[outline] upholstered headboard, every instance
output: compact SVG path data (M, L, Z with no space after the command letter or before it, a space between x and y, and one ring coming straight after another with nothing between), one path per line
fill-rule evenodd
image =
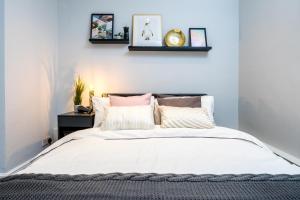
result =
M174 94L170 93L165 94L163 93L155 93L151 94L156 98L159 97L176 96L180 97L183 96L205 96L208 94L200 93L172 93ZM108 93L103 96L106 96L112 95L115 96L120 96L125 97L132 96L136 96L145 94L146 93L141 94L143 93Z

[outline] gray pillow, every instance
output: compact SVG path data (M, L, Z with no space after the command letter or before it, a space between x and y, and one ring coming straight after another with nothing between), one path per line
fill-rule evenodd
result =
M179 97L161 98L157 98L157 99L159 106L164 106L181 107L198 108L202 107L201 106L201 97L199 96L195 97Z

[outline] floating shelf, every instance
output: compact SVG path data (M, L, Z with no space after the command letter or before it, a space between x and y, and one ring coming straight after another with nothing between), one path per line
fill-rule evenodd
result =
M130 46L128 47L129 51L183 51L206 52L210 51L213 48L211 47L191 47L187 46L181 47L174 47L160 46L162 47L156 46Z
M94 44L129 44L129 40L121 39L89 39L90 42Z

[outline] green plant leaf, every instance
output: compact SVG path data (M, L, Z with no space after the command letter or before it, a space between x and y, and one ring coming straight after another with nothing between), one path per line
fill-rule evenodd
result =
M75 93L73 99L74 105L81 105L82 101L82 95L85 89L85 84L81 78L79 75L75 82L74 87L74 91Z

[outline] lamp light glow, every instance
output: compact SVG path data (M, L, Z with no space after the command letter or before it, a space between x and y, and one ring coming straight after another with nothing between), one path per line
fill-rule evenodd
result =
M95 94L95 91L93 85L90 85L89 88L89 105L92 109L93 105L92 99Z

